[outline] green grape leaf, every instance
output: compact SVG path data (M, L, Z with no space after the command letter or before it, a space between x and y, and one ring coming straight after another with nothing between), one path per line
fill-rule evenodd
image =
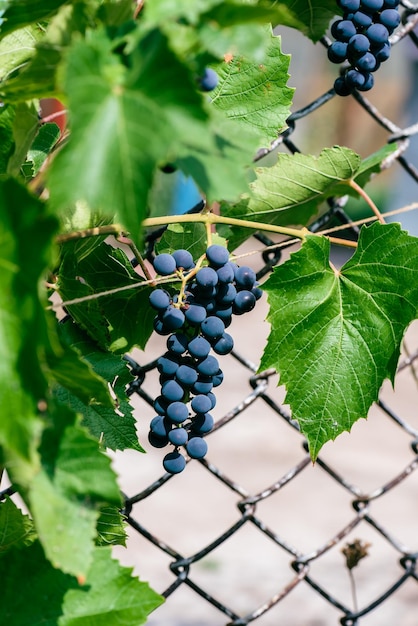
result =
M334 0L300 0L283 0L278 4L285 6L289 11L293 19L298 21L301 25L297 28L314 42L318 41L325 33L332 18L337 15L341 15L342 11ZM284 20L279 23L286 26L291 26L295 25Z
M65 593L70 589L78 587L76 579L54 568L44 555L41 544L37 541L23 549L15 548L0 556L0 574L2 597L0 605L0 623L12 626L21 626L25 624L49 626L56 626L62 613L62 605ZM19 594L15 591L18 584Z
M17 30L0 40L0 55L1 59L0 78L2 82L15 70L19 68L34 54L37 41L41 38L41 30L36 26L30 26Z
M31 171L30 176L31 178L37 174L60 137L60 128L54 123L46 123L41 126L27 154L27 160L25 166L31 165L30 166Z
M180 224L170 224L155 248L158 253L167 252L171 253L175 250L182 249L188 250L192 255L195 260L205 253L207 246L207 238L205 225L201 223L188 223Z
M55 425L44 432L41 449L43 466L32 482L29 497L30 506L37 532L47 557L54 566L67 573L77 576L85 576L93 558L94 542L97 533L96 526L100 510L104 504L120 505L121 498L115 475L111 468L111 461L99 448L98 443L79 424L71 424L73 413L58 404L52 416Z
M100 516L97 525L97 537L96 544L100 546L117 545L126 546L127 533L126 530L126 523L123 516L118 508L114 507L104 507L100 512Z
M245 126L249 125L258 134L261 143L268 144L277 137L279 131L285 127L290 110L294 90L287 86L290 55L286 55L281 52L281 39L270 34L267 53L262 64L251 62L242 57L235 57L231 61L223 63L216 68L219 75L219 84L211 95L213 106L224 112L226 116Z
M138 441L136 430L136 423L132 413L133 409L127 398L126 387L133 378L125 361L120 357L107 352L100 351L86 334L73 323L67 322L60 327L61 339L80 353L98 375L110 384L116 397L117 407L109 407L104 404L94 404L84 403L67 389L61 387L56 390L56 395L59 400L83 416L83 424L104 446L114 450L123 450L128 448L140 451L144 451Z
M151 288L147 285L140 285L145 280L136 273L124 252L105 243L94 248L87 257L78 253L85 248L77 242L67 242L63 251L63 258L59 272L59 293L65 303L76 298L88 298L79 303L66 305L67 310L79 325L86 330L102 349L108 349L116 353L122 353L137 345L143 348L153 331L153 323L154 313L148 303L148 298Z
M0 19L0 38L8 34L27 25L40 21L54 14L68 0L3 0Z
M268 319L271 325L271 332L261 360L260 370L273 368L280 373L280 383L285 385L287 390L286 400L308 441L311 456L315 460L323 444L345 431L349 431L357 419L365 418L372 403L377 399L379 390L385 378L394 379L402 338L406 328L417 314L418 296L418 239L401 230L399 224L376 224L362 228L356 252L340 271L329 265L329 240L323 237L309 235L299 251L291 255L290 260L277 268L262 287L267 291L270 308Z
M44 270L50 262L52 237L58 227L55 218L48 215L42 202L32 196L13 179L0 181L0 266L2 285L0 292L0 341L2 348L2 357L0 361L0 378L8 383L0 386L0 405L3 409L0 424L0 445L4 448L2 461L7 465L12 481L21 484L28 483L38 466L36 447L39 435L38 402L46 397L46 381L38 359L45 334L45 302L41 302L38 291Z
M163 603L164 599L151 589L147 583L143 582L132 576L132 568L123 567L115 560L111 558L111 547L97 547L94 552L92 564L87 576L85 586L78 589L70 589L66 594L63 605L63 616L57 621L58 626L119 626L123 624L127 626L138 626L146 622L148 614Z
M359 169L362 160L357 154L347 148L337 147L323 149L318 157L300 154L289 155L280 153L276 164L270 167L261 167L256 169L257 178L250 186L250 194L234 205L221 204L221 212L223 216L284 226L295 225L307 225L316 217L320 215L319 207L322 202L333 195L344 195L349 187L346 181L354 177ZM229 242L229 248L233 250L252 234L248 229L225 226L220 226L219 231ZM325 206L323 212L329 209Z
M10 157L7 169L7 173L14 176L18 174L22 165L26 159L27 153L39 130L39 121L37 108L34 102L19 102L15 108L15 116L13 128L14 150Z
M8 496L3 502L0 502L0 559L8 551L13 548L22 548L28 546L35 540L36 536L32 520L19 509Z
M387 144L377 151L364 159L354 177L355 182L362 188L369 182L373 175L382 171L382 163L399 148L395 143L391 144ZM353 195L358 196L357 192L349 186L345 189L346 193Z
M9 160L13 152L14 146L13 131L13 127L15 116L15 111L13 107L5 105L7 106L0 108L0 174L5 174L7 171Z

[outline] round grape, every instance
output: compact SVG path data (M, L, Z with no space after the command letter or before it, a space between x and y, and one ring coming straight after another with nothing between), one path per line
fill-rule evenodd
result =
M178 428L173 428L168 434L168 438L171 443L176 446L180 446L186 444L188 440L188 434L185 428L180 427Z
M357 11L360 6L360 0L337 0L337 3L340 8L346 11Z
M171 334L172 330L166 327L163 321L157 317L154 320L153 325L154 329L157 334L162 335L162 336Z
M389 59L390 55L391 47L390 43L385 43L379 50L375 51L374 55L375 55L377 61L379 62L383 62Z
M349 40L348 45L348 52L355 57L361 56L369 50L370 42L366 36L362 34L356 34Z
M371 25L373 21L372 16L362 11L356 11L353 16L352 20L355 25L359 28L366 28Z
M148 440L151 445L156 448L162 448L166 446L169 442L168 438L167 436L163 437L160 437L150 430L148 434Z
M374 46L380 46L388 43L389 32L386 27L382 24L374 23L365 31L365 33L370 42Z
M352 89L361 88L365 82L365 78L364 74L359 71L355 69L348 69L345 75L345 79L348 86Z
M165 253L157 255L154 259L153 264L155 271L159 274L164 276L172 274L176 271L176 262L174 258L171 254Z
M160 373L173 377L179 366L176 356L168 353L162 356L157 359L157 368Z
M160 395L154 401L153 406L156 412L161 415L165 415L169 403L167 399Z
M383 6L384 0L361 0L361 5L362 9L371 12L379 11Z
M191 340L188 345L188 350L190 355L198 359L205 359L209 354L211 347L210 343L204 337L198 336Z
M218 83L219 79L218 75L213 69L209 68L205 68L203 75L199 78L199 84L202 91L207 92L211 91L215 89Z
M180 384L174 380L170 380L165 382L162 386L161 393L168 401L172 403L176 401L181 401L184 396L184 391Z
M391 33L400 24L401 18L399 12L395 9L385 9L380 13L379 18L380 23L383 24Z
M217 269L223 266L228 262L229 258L229 254L228 250L224 247L217 244L213 244L207 248L206 252L206 256L211 266Z
M191 402L191 406L192 410L196 413L205 413L212 409L212 403L210 398L206 395L201 394L194 397Z
M208 447L206 442L202 437L195 436L190 439L186 445L187 452L191 458L196 459L202 459L206 455Z
M212 346L213 350L220 355L225 355L230 353L233 349L234 343L232 336L225 332Z
M203 267L197 272L196 277L196 282L201 288L206 289L212 289L218 282L218 276L216 272L213 268L209 267Z
M171 298L167 291L160 289L154 289L151 293L149 297L149 301L151 305L155 310L162 311L166 310L169 306L171 302Z
M193 432L200 435L205 434L209 432L213 429L214 423L214 419L210 413L206 413L204 414L199 414L194 417L192 421L192 428Z
M359 87L358 88L359 91L366 91L371 90L374 84L374 79L373 74L365 72L364 75L365 81L363 85Z
M176 378L180 384L186 387L190 387L197 381L198 375L195 369L188 365L184 364L179 366L176 372Z
M167 341L167 346L168 350L174 354L179 355L183 354L187 350L188 340L187 336L181 333L171 334Z
M236 284L238 288L245 288L245 289L253 287L256 280L256 275L254 271L250 267L242 266L236 269L235 278Z
M199 304L190 304L189 307L184 310L184 314L187 321L194 326L199 326L205 319L207 314L205 307Z
M226 284L232 283L234 279L234 270L232 264L228 263L226 263L226 264L216 270L218 276L219 282L219 283Z
M171 474L177 474L183 471L186 465L186 461L184 457L178 451L174 451L169 453L164 457L163 462L164 469Z
M396 8L399 6L400 2L400 0L384 0L384 7L385 9L390 8Z
M365 54L356 60L356 67L363 72L369 72L373 71L378 68L378 63L375 56L371 52L366 52Z
M217 360L213 355L209 355L202 361L197 364L197 371L201 374L205 376L214 376L219 370L219 364Z
M157 437L163 438L167 436L171 428L170 424L168 424L165 418L161 415L157 415L151 420L150 425L150 429Z
M342 63L347 57L347 42L335 41L329 46L327 51L328 59L333 63Z
M205 380L200 379L202 378L198 378L198 379L192 387L191 390L194 394L207 394L211 391L213 387L213 383L211 379Z
M234 301L234 312L237 314L242 314L251 311L254 307L256 303L256 299L254 295L251 291L243 290L238 293Z
M167 408L166 413L167 417L174 423L178 424L184 422L188 418L189 414L188 410L187 405L182 402L178 401L174 401L169 404Z
M340 76L335 80L334 85L334 89L337 95L342 96L347 96L351 94L352 90L346 83L344 76Z
M170 305L167 310L163 313L162 321L165 327L171 331L176 330L182 327L185 320L185 316L183 312L178 308Z
M187 270L191 269L194 265L193 257L189 251L183 249L179 249L172 253L173 258L175 259L177 269L183 268L181 269Z
M219 304L226 305L232 304L235 298L237 291L234 285L230 284L226 285L220 285L218 291L216 299Z
M336 40L344 42L348 42L351 37L356 34L357 30L354 24L351 20L341 20L341 19L334 22L331 27L331 34Z
M224 376L222 371L219 369L217 373L213 375L212 376L213 387L216 387L220 385L223 381Z
M225 330L225 326L222 320L215 316L210 316L203 321L201 325L201 331L204 336L210 340L215 339L221 337Z

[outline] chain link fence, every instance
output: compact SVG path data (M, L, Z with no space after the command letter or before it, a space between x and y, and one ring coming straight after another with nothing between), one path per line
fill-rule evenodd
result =
M418 338L415 325L408 332L397 375L394 393L386 384L367 421L356 424L351 434L341 435L335 443L326 446L313 467L303 438L283 401L284 394L273 371L255 372L267 330L263 320L266 312L261 303L257 316L234 324L235 345L240 347L223 361L225 380L215 412L217 419L213 431L208 434L209 450L206 460L190 460L183 475L161 474L161 456L157 449L138 459L114 456L125 490L125 516L131 530L127 553L119 551L118 556L137 567L139 576L147 579L168 601L150 617L150 626L243 626L254 622L259 626L379 625L416 626L418 602L418 507L416 499L418 456L417 374ZM418 101L413 99L407 126L402 128L359 92L342 100L342 108L354 99L376 127L384 130L388 143L397 142L397 150L383 163L386 169L398 162L412 185L418 183L418 170L407 150L418 137ZM145 352L126 357L135 379L127 390L137 410L139 434L144 442L158 385L155 359L164 349L156 337ZM294 137L302 120L306 126L315 111L327 116L327 104L337 97L331 88L290 116L287 129L270 148L257 154L258 161L277 148L299 152ZM356 239L358 228L345 209L346 198L330 201L328 213L310 227L314 231L340 230L339 235ZM272 241L259 234L250 248L258 247L259 254L245 259L256 266L260 280L289 253L286 242ZM402 1L402 25L390 39L393 47L407 39L418 66L418 5ZM320 42L324 55L330 42L325 36Z

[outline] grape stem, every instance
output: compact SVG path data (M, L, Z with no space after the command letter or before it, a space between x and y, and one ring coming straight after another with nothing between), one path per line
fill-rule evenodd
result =
M386 223L380 211L368 194L364 190L361 186L356 183L352 178L348 182L349 186L359 194L366 202L371 209L378 220L382 224Z

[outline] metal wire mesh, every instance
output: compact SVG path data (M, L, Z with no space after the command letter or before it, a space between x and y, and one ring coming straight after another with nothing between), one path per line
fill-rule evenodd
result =
M255 365L239 352L233 352L231 371L239 380L242 397L228 409L219 408L215 427L209 435L208 460L188 460L202 471L193 479L201 491L197 506L202 506L201 524L210 526L204 501L209 477L212 489L227 490L233 497L230 510L234 512L222 528L193 550L183 548L181 538L197 531L189 516L196 494L182 476L162 475L149 484L125 497L125 516L130 527L165 556L172 579L162 592L170 607L170 599L182 588L191 590L182 616L159 618L159 608L151 619L152 624L243 626L249 624L323 625L337 623L347 626L396 623L411 626L418 621L409 610L408 602L418 604L418 539L412 534L410 546L405 539L405 519L413 529L417 519L408 507L404 512L405 497L401 489L418 468L418 427L416 407L396 409L383 394L373 409L388 442L397 440L394 430L403 433L396 459L402 459L402 466L391 461L390 452L374 434L370 446L382 446L391 474L375 476L374 486L367 485L367 475L373 463L373 453L367 452L362 460L351 447L351 463L358 470L357 481L348 477L350 471L333 455L321 454L315 466L316 478L321 474L328 480L312 484L319 491L312 500L309 496L310 482L292 497L300 502L292 520L281 523L281 511L293 500L285 495L293 483L301 485L313 470L306 444L289 412L278 396L275 373L268 371L257 374ZM288 446L293 452L271 467L271 473L258 488L248 488L248 474L240 478L224 447L218 454L211 441L226 437L233 424L238 428L249 412L268 441L276 438L271 426L262 426L266 412L281 424L279 454ZM217 583L206 584L201 565L250 527L265 538L269 546L253 553L247 544L237 562L237 577L247 584L242 567L254 569L253 583L264 599L247 610L238 610L233 591L216 575ZM386 169L398 162L414 182L418 182L418 170L405 154L412 136L418 135L418 121L403 129L388 118L362 94L355 92L352 96L376 124L386 130L388 143L397 142L397 149L384 163ZM156 363L140 364L130 355L128 361L135 378L128 392L136 401L139 422L147 422L146 406L152 407L155 392L146 389ZM331 89L290 116L287 129L270 147L256 155L258 161L282 144L292 153L300 151L291 138L298 124L337 96ZM340 225L345 236L356 238L358 230L344 210L346 199L329 202L329 211L310 228L316 232ZM404 0L402 27L390 38L394 46L407 36L418 49L418 38L414 29L418 22L418 6ZM303 536L319 511L326 518L336 512L334 529L307 549ZM259 278L263 277L280 261L281 253L266 236L257 235L261 245L262 266L257 268ZM377 622L368 621L369 616L394 598L407 585L409 590L405 610L394 618L378 612ZM174 502L167 511L155 509L151 517L144 513L145 502L157 497L172 484ZM405 353L399 365L398 378L409 370L409 387L413 389L416 383L414 366L418 353L415 345L411 353ZM156 522L162 516L173 516L173 524L180 526L172 544L158 534ZM260 440L235 434L250 466ZM279 554L276 572L263 574L257 563L262 565L264 549ZM368 574L360 559L366 556L372 561L374 544L385 546L380 564ZM322 599L319 620L310 615L307 587ZM347 594L333 584L336 568L335 553L341 570L345 571L344 585L351 591ZM287 611L286 599L297 593L300 605L297 617ZM219 512L225 497L208 496L207 500L214 498L208 506ZM390 520L378 508L381 501L388 501L393 514ZM265 514L264 504L271 501L278 515ZM198 598L207 604L200 603L200 619L191 608ZM299 538L295 543L295 534L292 524L299 529ZM321 42L325 48L331 43L325 36ZM332 564L326 560L330 553L334 555ZM217 610L208 614L209 605Z

